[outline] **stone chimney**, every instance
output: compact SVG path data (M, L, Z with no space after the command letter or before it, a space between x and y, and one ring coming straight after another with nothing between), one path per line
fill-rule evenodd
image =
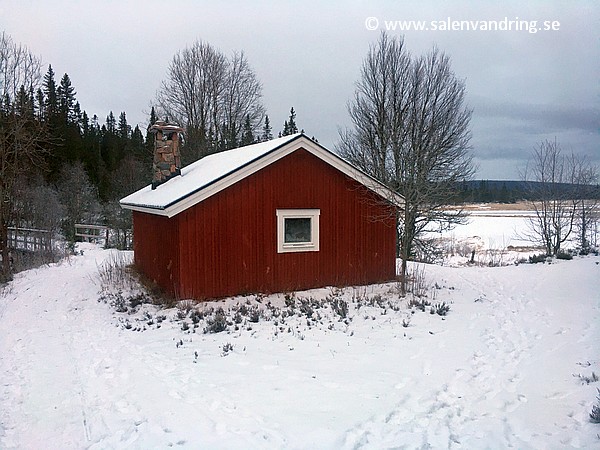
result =
M150 133L155 134L154 156L153 163L153 170L152 189L156 189L156 187L172 178L181 174L181 162L179 145L181 140L182 128L162 121L158 121L149 128Z

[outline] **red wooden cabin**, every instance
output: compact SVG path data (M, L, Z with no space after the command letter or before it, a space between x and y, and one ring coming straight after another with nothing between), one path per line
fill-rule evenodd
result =
M250 293L287 292L325 286L361 285L392 280L396 273L396 208L403 202L400 197L303 134L297 134L208 156L182 169L179 174L153 188L149 186L121 199L121 207L133 210L135 264L151 279L168 292L179 297L201 300Z

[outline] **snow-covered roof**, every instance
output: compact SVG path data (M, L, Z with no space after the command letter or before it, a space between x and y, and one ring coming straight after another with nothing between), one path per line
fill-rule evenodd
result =
M381 184L301 133L299 133L263 142L209 155L181 169L181 174L158 186L154 190L149 185L119 200L123 208L171 217L198 203L285 156L301 147L328 163L362 184L393 202L399 204L403 203L402 197L393 193Z

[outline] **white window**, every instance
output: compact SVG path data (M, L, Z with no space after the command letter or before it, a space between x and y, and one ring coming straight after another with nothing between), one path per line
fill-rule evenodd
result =
M319 251L319 223L320 209L279 209L276 211L277 219L277 227L278 253L293 252Z

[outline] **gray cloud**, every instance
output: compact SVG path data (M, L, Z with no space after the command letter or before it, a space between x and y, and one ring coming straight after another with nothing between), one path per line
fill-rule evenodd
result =
M227 53L243 49L264 85L264 100L275 132L280 130L291 106L296 108L298 125L331 149L337 140L337 127L351 125L345 108L359 76L361 62L380 32L365 29L366 17L377 17L380 24L392 20L513 20L560 21L560 30L551 32L395 31L391 34L404 35L407 47L417 55L436 45L451 56L455 73L466 82L470 105L474 110L472 124L474 157L480 168L478 178L516 178L518 165L524 162L534 145L545 139L558 139L565 148L599 159L600 145L598 102L600 91L600 49L596 27L600 19L600 4L595 0L573 2L512 0L499 3L461 0L454 2L376 0L368 2L357 0L323 2L255 1L201 2L186 0L172 0L166 9L164 0L83 2L60 0L49 2L23 2L19 0L3 0L0 4L3 30L51 63L59 77L68 72L83 108L103 120L109 112L126 111L130 123L146 126L148 108L175 52L201 38Z
M600 109L588 106L557 105L549 104L545 105L537 104L515 104L495 102L491 99L482 99L477 102L475 109L478 117L493 119L508 119L522 123L526 123L530 132L538 131L549 132L555 132L569 130L579 130L585 132L598 132L600 128Z

